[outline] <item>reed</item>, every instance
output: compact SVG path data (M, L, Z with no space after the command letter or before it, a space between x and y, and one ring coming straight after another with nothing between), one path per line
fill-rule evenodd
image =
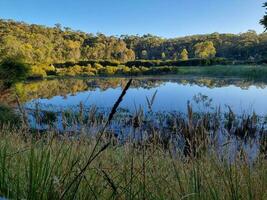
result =
M96 108L91 108L87 112L81 103L77 115L70 112L59 113L62 117L62 123L74 127L85 127L76 129L70 134L71 130L61 132L51 124L51 117L48 113L45 120L36 120L42 123L46 120L50 127L42 132L35 130L3 124L0 129L0 196L10 199L204 199L267 199L267 189L266 130L256 115L238 117L229 108L229 113L222 114L219 109L214 112L195 113L189 102L186 116L176 113L169 113L162 115L158 113L153 113L152 108L157 93L153 95L151 100L147 98L149 110L148 117L139 108L134 115L124 115L118 112L118 108L131 84L131 79L126 85L122 93L107 116L99 114ZM218 138L221 131L230 138L234 137L236 142L241 141L248 144L252 141L260 142L259 153L252 160L242 145L233 153L229 147L231 140L218 145ZM113 123L122 123L121 134L125 136L124 140L120 140L112 128ZM91 130L97 130L96 134L92 134ZM42 111L38 110L39 115L43 116ZM88 134L77 134L85 131ZM112 142L113 138L118 142Z
M93 138L72 139L63 136L59 138L52 132L40 138L29 138L25 141L22 135L29 135L22 130L5 128L0 130L0 193L2 197L13 199L60 199L62 192L67 191L63 199L171 199L266 199L267 175L266 161L261 153L251 164L246 157L237 156L230 162L218 155L214 148L208 153L203 153L201 157L195 158L187 158L176 152L171 148L167 151L160 147L156 147L151 144L141 148L134 148L132 143L128 143L123 145L109 146L99 155L95 159L79 178L75 179L90 158L88 152L92 152L97 141ZM76 180L72 188L68 189L74 179Z
M60 197L60 199L63 199L68 191L70 190L74 183L78 181L77 187L77 191L78 189L80 184L80 180L82 177L82 176L90 165L101 153L107 149L110 144L110 141L105 144L103 144L101 148L97 151L97 148L105 131L108 124L110 123L114 116L120 103L122 102L123 98L124 97L132 82L132 79L130 79L126 85L118 99L115 103L108 117L108 119L100 133L96 141L96 143L92 151L88 160L84 166L85 167L82 167L79 173L74 178L69 185L64 191Z

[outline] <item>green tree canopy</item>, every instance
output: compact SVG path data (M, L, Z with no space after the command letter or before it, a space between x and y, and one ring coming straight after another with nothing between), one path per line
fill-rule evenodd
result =
M172 59L176 60L185 48L188 53L188 57L192 58L196 57L195 53L195 45L209 41L213 43L213 45L216 50L216 56L237 60L247 60L252 57L256 60L260 60L267 59L267 33L258 34L254 31L250 31L240 34L222 34L216 33L200 35L195 35L183 37L166 39L149 34L143 36L133 35L124 35L120 37L106 36L100 33L96 35L79 31L75 31L69 28L62 28L59 24L54 27L47 27L39 25L27 24L23 22L17 22L10 20L0 20L0 61L7 57L19 56L24 58L26 63L33 64L50 64L91 60L114 60L122 62L131 61L137 59L159 60L161 59L168 60ZM266 23L266 18L262 20L262 24Z
M194 46L195 52L195 56L198 58L202 58L204 59L211 58L215 57L216 53L216 48L214 46L213 42L209 41L205 41L207 42L202 42L198 43Z
M267 12L266 10L265 15L261 21L260 22L265 28L266 31L267 29ZM264 3L263 7L265 7L267 11L267 2L265 3Z
M183 60L188 60L188 51L185 49L184 48L180 54L180 59Z
M142 50L141 55L142 55L142 59L147 59L148 54L146 50Z
M164 60L166 59L166 55L163 51L161 54L161 59Z

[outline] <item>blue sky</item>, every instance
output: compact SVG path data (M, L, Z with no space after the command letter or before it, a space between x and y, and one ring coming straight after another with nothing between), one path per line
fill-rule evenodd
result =
M64 26L70 27L74 29L92 33L101 32L108 35L135 34L142 35L148 33L168 38L188 35L218 32L223 33L238 33L253 29L260 33L263 29L258 22L264 14L264 10L261 6L265 0L0 0L0 18L7 19L12 19L25 22L52 26L57 23L60 23Z

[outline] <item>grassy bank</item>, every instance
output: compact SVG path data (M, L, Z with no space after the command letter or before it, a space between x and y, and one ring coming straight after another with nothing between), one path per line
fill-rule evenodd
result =
M205 66L167 66L145 67L129 67L124 65L116 66L106 66L104 67L98 64L94 66L80 66L76 65L72 67L64 68L55 68L53 75L39 75L37 74L33 76L41 78L48 77L108 77L135 76L158 75L164 75L168 74L177 75L200 76L213 77L236 77L249 79L262 80L266 80L267 66L263 65L227 65Z
M52 65L46 64L42 64L28 65L16 60L7 60L0 63L0 74L3 78L0 78L0 90L3 85L7 88L18 82L24 81L27 77L30 80L42 79L49 77L55 78L56 77L98 77L121 76L131 76L154 75L164 75L168 74L181 75L185 75L221 77L239 77L253 79L266 79L267 67L266 65L256 65L256 63L252 63L251 65L238 65L235 63L229 63L223 59L215 58L213 59L193 59L185 61L133 61L125 63L121 63L113 61L83 61L76 63L65 63Z
M86 138L72 139L63 136L59 137L52 133L48 133L46 137L30 136L28 130L13 130L2 128L0 132L0 192L1 196L14 199L126 199L267 199L267 174L266 161L259 156L251 166L241 152L232 163L220 157L212 150L198 158L192 159L185 158L181 155L152 144L147 145L128 143L124 145L112 145L100 149L101 144L95 148L101 152L94 160L91 155L96 142L94 138ZM81 176L77 177L90 158L92 161Z
M224 66L216 66L196 67L179 67L177 70L177 74L182 75L195 75L221 77L238 77L254 79L266 79L267 71L267 66L263 66L243 65L228 65Z

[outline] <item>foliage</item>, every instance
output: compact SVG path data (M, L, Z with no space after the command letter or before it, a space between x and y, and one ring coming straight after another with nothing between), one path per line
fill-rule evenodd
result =
M47 76L47 75L46 71L41 68L41 67L35 65L31 67L30 77L35 78L43 78Z
M142 53L142 59L147 59L148 55L147 51L146 50L142 50L141 55Z
M265 28L266 31L267 29L267 12L266 12L264 17L263 18L260 22ZM265 7L267 11L267 2L265 3L264 3L263 7Z
M180 54L180 58L183 62L184 61L188 60L188 51L185 49L184 48Z
M105 75L113 75L117 72L118 68L119 67L108 66L106 67L105 67L100 70L100 74Z
M195 52L195 56L198 58L206 59L215 57L216 53L216 50L213 44L213 42L207 41L205 42L198 43L194 46Z
M14 58L7 58L1 62L0 65L0 78L3 82L5 87L9 88L10 87L16 83L25 80L28 76L30 71L30 67L26 64L22 62L18 59Z
M211 148L209 153L204 153L197 159L186 159L178 152L174 153L170 150L165 150L155 144L139 144L138 149L135 143L126 143L128 144L110 146L94 159L91 165L66 193L64 199L118 199L185 199L266 199L267 195L266 190L266 159L260 157L251 165L241 153L230 164L227 158L221 157ZM41 137L36 137L24 130L0 129L0 195L9 199L59 199L88 160L96 142L94 138L80 136L79 139L63 137L58 138L56 133L45 134Z
M71 67L58 69L57 71L58 75L63 76L94 76L98 73L98 70L102 68L96 68L100 66L93 67L89 64L88 66L82 66L76 65Z
M0 20L0 60L12 56L20 56L24 58L27 63L35 64L38 63L54 63L71 61L75 61L95 59L126 61L135 59L134 51L126 47L126 43L122 40L113 36L109 37L102 34L97 34L96 36L78 31L74 31L69 29L62 30L60 26L49 28L39 25L34 24L30 25L22 22L15 22L11 20Z
M102 69L104 67L102 65L98 63L94 63L93 67L98 70Z
M258 34L254 31L250 30L248 32L239 34L224 34L216 33L201 35L195 35L189 36L170 39L165 39L160 37L154 36L150 34L142 36L122 36L127 45L127 47L133 49L135 53L136 59L161 60L161 53L164 52L167 60L171 59L174 60L180 53L185 48L188 52L188 56L191 58L195 58L195 54L194 47L196 44L208 41L212 42L216 50L216 56L234 60L247 60L251 57L257 60L259 60L267 58L267 33ZM145 48L146 54L145 58L143 55L143 51Z
M226 59L222 58L214 58L210 59L198 59L180 60L177 61L173 60L168 60L164 61L156 60L142 60L130 61L124 64L127 66L130 67L136 66L134 67L140 67L142 66L150 68L152 67L167 66L174 66L178 67L183 66L202 66L221 65L232 64L232 62Z
M136 59L159 60L176 60L185 48L188 53L188 57L195 58L195 46L200 43L212 42L216 51L216 56L236 60L248 60L252 58L256 60L262 60L267 58L267 33L259 34L251 30L245 33L239 34L221 34L217 33L202 35L196 35L170 39L166 39L148 34L149 35L139 36L124 35L118 38L113 36L108 37L102 34L93 35L78 31L74 31L69 28L63 28L60 26L50 28L39 25L31 25L21 22L15 22L11 20L0 20L0 60L8 57L19 56L24 58L25 62L33 64L41 63L52 64L50 63L83 62L90 60L98 61L102 66L114 66L113 63L118 61L123 63L128 61L132 61ZM81 66L86 66L82 63L77 64ZM105 60L109 60L109 63L105 63ZM209 54L211 57L214 53Z
M163 51L161 54L161 59L164 60L166 59L166 55Z
M20 120L18 115L16 114L14 110L5 105L0 104L0 129L3 125L7 125L7 124L12 126L17 125L18 125Z

